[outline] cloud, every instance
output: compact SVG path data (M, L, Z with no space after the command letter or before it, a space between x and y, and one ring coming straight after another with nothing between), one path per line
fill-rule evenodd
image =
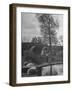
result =
M23 12L21 13L21 33L22 35L21 36L22 36L22 40L24 40L24 37L27 38L27 41L30 41L32 39L32 37L40 35L40 27L39 27L39 23L36 17L35 17L35 14L25 13ZM26 40L26 39L25 39ZM28 40L29 39L29 40Z
M29 42L31 41L33 37L37 36L41 36L39 24L40 24L36 16L38 14L32 13L28 13L22 12L21 15L21 37L22 41ZM59 23L59 28L57 28L57 36L59 40L59 37L63 35L63 15L53 14L55 15L52 15L56 21L57 19Z

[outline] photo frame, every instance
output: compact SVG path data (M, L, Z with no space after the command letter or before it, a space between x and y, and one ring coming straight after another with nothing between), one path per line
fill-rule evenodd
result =
M10 75L9 76L9 84L12 86L24 86L39 85L65 83L69 83L70 81L70 7L60 6L53 6L43 5L25 4L10 4L9 9L10 9L9 13L10 11L10 56L9 71Z

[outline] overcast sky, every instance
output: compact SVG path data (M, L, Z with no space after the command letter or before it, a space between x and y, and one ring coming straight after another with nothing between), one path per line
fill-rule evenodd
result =
M37 18L36 19L36 14L31 13L27 13L23 12L21 14L21 37L22 41L26 42L30 42L31 41L33 37L37 36L41 36L40 31L39 22ZM61 35L62 37L63 29L63 15L53 15L55 20L56 18L59 22L59 27L57 31L58 31L57 34L58 39Z

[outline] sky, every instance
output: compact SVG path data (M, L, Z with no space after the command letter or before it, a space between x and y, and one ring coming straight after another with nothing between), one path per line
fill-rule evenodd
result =
M21 12L21 40L24 42L29 42L33 39L32 38L36 36L36 37L41 36L40 31L40 25L39 27L40 24L37 18L36 19L36 14L34 13L29 13ZM57 36L58 40L61 35L62 37L63 32L63 15L53 15L54 19L56 20L57 19L59 23L59 28L57 28Z

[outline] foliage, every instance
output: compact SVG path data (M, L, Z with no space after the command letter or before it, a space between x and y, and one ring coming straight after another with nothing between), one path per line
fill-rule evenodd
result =
M40 37L36 37L32 38L32 39L31 43L38 44L42 44L42 41Z

